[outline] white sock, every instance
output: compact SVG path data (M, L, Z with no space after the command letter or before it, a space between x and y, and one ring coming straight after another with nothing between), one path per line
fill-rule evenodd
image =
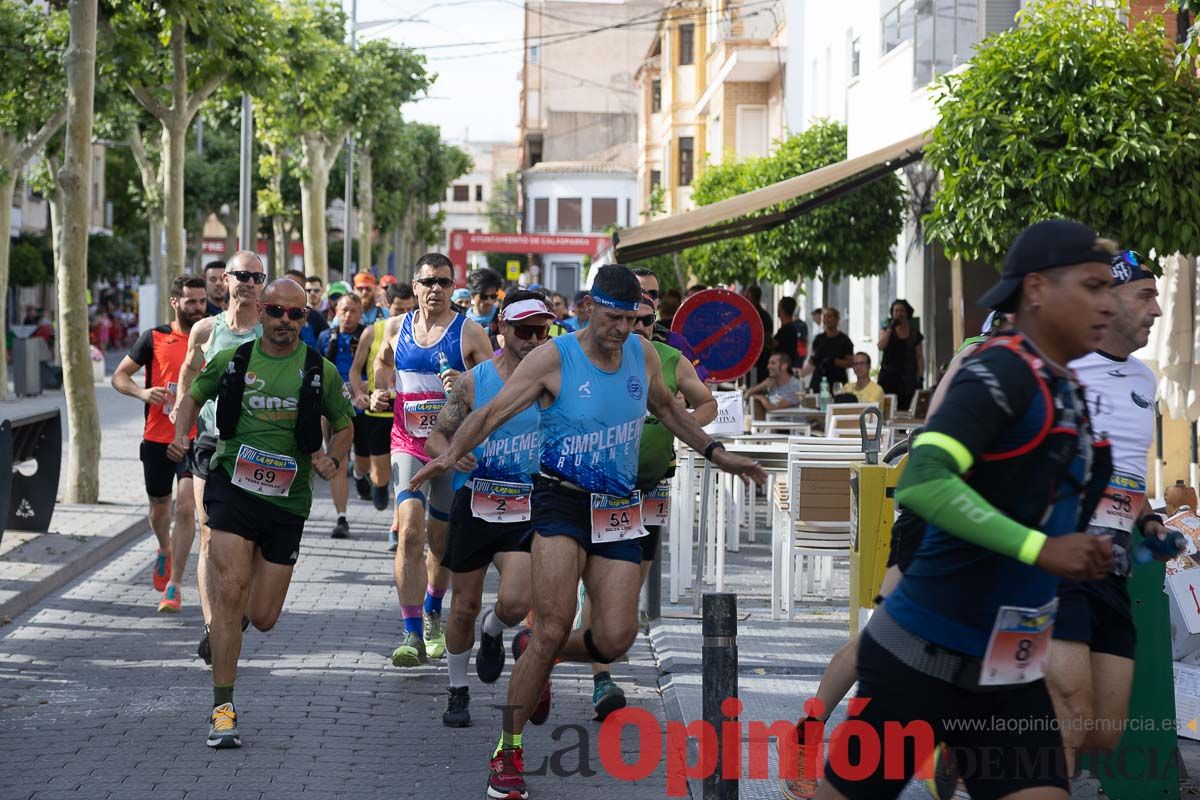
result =
M447 650L446 654L449 674L449 685L453 688L464 687L468 685L467 680L467 673L471 655L471 651L469 648L466 652L457 654L451 653Z
M353 477L356 481L365 477L365 474L360 473L356 468L352 468Z
M507 627L496 612L494 605L485 616L482 627L483 632L492 637L499 636Z

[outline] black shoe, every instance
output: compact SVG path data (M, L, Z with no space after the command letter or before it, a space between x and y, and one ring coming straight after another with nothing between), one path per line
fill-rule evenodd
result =
M350 532L348 524L344 518L339 518L331 533L331 538L338 539L346 539L350 537Z
M372 498L375 509L381 511L387 510L389 503L389 494L387 486L373 487Z
M471 723L469 708L469 686L450 687L446 710L443 714L443 724L448 727L459 728L469 727Z
M197 650L197 655L208 666L212 666L212 655L210 637L210 626L206 623L203 627L204 631L204 635L199 644Z
M356 488L360 500L372 500L371 485L367 477L364 476L354 479Z
M394 530L389 530L389 538L388 551L393 553L397 551L398 547L398 535L397 531L393 529Z
M479 680L486 684L494 683L502 673L505 662L505 656L503 642L503 634L492 636L481 630L479 649L476 654L476 669ZM490 609L484 616L485 624L489 615L495 615L494 610Z

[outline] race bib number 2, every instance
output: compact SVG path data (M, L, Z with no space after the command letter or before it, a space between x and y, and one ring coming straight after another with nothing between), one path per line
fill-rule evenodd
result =
M246 444L242 444L239 449L231 484L253 493L266 496L288 496L292 484L297 476L298 468L296 460L289 456L261 451Z
M416 400L406 401L403 406L405 430L414 438L425 439L431 434L436 424L438 416L446 404L446 398L436 398L438 399Z
M1011 606L999 607L980 674L980 685L1010 685L1031 683L1044 677L1058 602L1056 598L1045 606L1035 609Z
M495 523L529 522L531 516L531 499L532 483L515 483L477 479L473 483L471 502L471 512L476 518Z
M641 491L635 490L629 497L620 497L593 493L591 497L592 511L592 544L600 544L638 538L648 535L648 531L644 528L642 520Z

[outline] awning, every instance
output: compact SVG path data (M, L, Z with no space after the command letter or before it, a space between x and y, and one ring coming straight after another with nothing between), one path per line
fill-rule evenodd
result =
M924 147L930 142L930 133L926 132L871 153L837 163L719 202L614 233L613 239L618 261L626 263L691 247L773 228L881 178L906 165L921 159ZM794 201L805 198L781 210L751 217L747 215Z

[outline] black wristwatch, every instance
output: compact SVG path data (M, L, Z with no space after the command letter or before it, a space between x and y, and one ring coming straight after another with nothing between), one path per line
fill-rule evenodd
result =
M332 460L333 461L335 465L335 469L340 469L340 461L337 457L329 456L330 460Z
M704 452L704 456L705 460L712 461L712 455L717 448L724 450L725 448L721 442L713 440L707 447Z
M1143 515L1136 520L1136 527L1140 530L1144 530L1145 524L1151 521L1157 522L1160 524L1165 524L1164 519L1160 514L1153 513Z

